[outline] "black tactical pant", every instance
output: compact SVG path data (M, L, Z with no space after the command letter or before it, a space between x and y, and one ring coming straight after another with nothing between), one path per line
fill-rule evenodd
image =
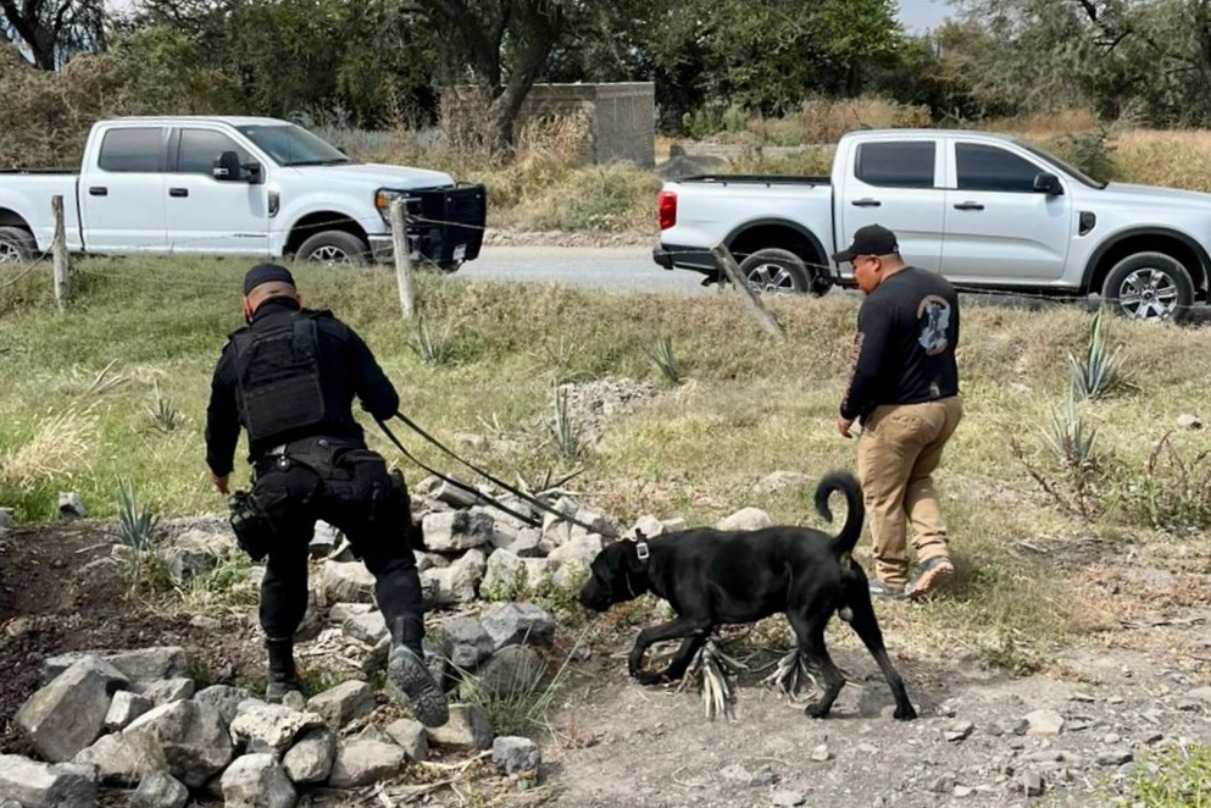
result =
M268 456L257 462L252 497L275 529L262 586L260 621L268 639L292 638L306 614L309 547L318 518L340 529L348 537L354 553L376 578L375 596L388 626L401 642L419 652L424 634L421 585L410 540L417 527L413 525L406 493L394 488L382 456L359 445L326 439L310 439L289 444L284 456Z

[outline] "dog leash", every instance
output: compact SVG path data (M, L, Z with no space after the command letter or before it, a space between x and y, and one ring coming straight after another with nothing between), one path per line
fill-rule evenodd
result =
M389 428L384 421L378 419L378 424L397 449L408 459L429 473L450 484L475 496L499 510L520 520L531 527L541 528L541 522L512 509L502 503L498 500L482 492L470 485L448 476L432 468L417 458L403 445Z
M542 511L555 515L562 520L581 527L589 532L616 539L621 537L609 524L604 531L582 522L531 496L492 475L483 469L459 456L401 412L396 411L394 417L446 454L496 485ZM380 426L386 431L399 448L403 449L391 434L383 422L379 421Z

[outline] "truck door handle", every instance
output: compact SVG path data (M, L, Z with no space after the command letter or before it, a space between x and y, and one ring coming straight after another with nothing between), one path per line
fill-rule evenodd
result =
M189 193L188 188L169 188L169 195L172 197L188 197Z
M881 203L880 201L868 198L863 198L865 199L854 200L851 204L856 207L880 207Z
M969 201L962 203L953 205L956 210L973 211L981 211L985 209L984 205Z
M105 187L97 186L93 186L89 188L89 194L92 196L108 196L108 189Z

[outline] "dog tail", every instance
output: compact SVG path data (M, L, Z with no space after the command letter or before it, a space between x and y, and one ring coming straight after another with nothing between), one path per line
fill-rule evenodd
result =
M840 532L834 539L833 545L834 551L838 557L845 556L852 552L860 537L865 513L864 500L859 482L851 473L843 471L832 471L820 481L815 494L815 507L820 516L830 523L834 519L828 503L830 495L837 491L842 491L846 497L847 513L846 520Z

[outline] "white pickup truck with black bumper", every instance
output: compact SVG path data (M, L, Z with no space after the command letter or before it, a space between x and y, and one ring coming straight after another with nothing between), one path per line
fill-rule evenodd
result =
M878 223L896 232L904 259L913 265L940 273L961 289L1076 297L1097 293L1124 316L1149 320L1180 320L1196 302L1207 301L1211 261L1211 194L1136 185L1098 182L1060 160L1014 138L985 133L943 130L864 130L845 135L837 146L831 177L699 176L667 181L659 197L661 237L653 257L660 266L701 271L707 283L720 280L720 271L709 249L722 242L734 254L750 283L766 290L824 294L832 285L852 286L852 267L835 265L830 258L863 224Z
M52 197L63 196L66 241L70 252L107 255L172 254L293 258L330 264L358 264L387 259L394 253L388 208L395 198L404 196L409 216L408 241L413 256L451 272L479 255L487 209L483 185L458 185L448 174L418 168L359 163L312 133L289 122L271 118L186 116L113 118L95 123L89 134L80 171L0 171L0 261L28 261L50 250L54 231Z

